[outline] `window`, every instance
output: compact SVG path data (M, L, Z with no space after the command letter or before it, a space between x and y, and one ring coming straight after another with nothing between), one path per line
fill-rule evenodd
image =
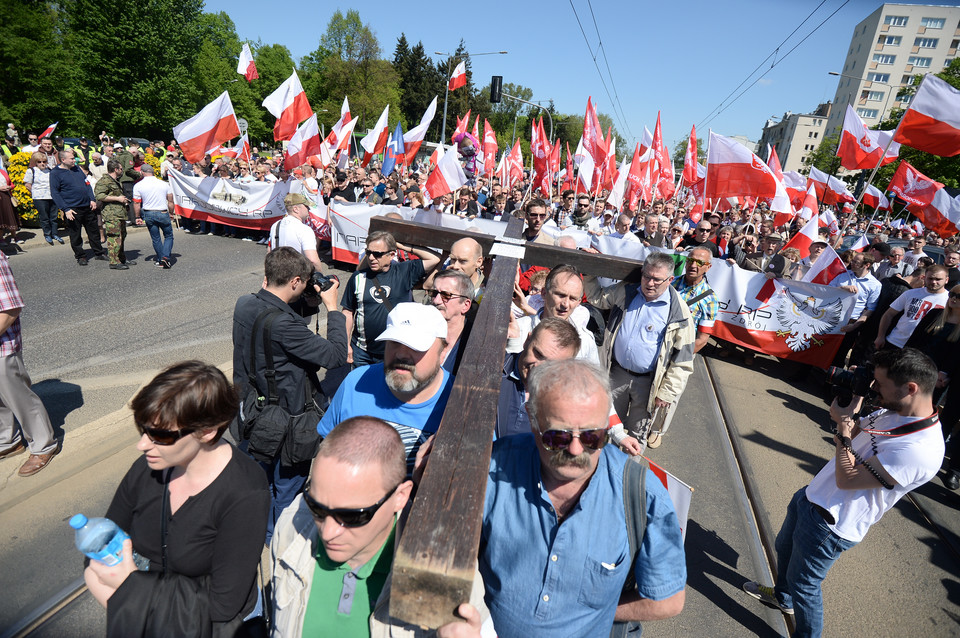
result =
M883 44L890 46L899 46L902 40L901 36L891 36L887 35Z
M914 46L921 48L935 48L938 46L939 38L927 38L919 37L915 39Z
M819 133L818 132L814 132L813 135L814 138L817 138Z
M870 81L874 81L884 83L889 81L890 77L890 73L876 73L872 72L868 73L867 80Z
M908 60L908 64L921 68L929 68L932 63L932 58L926 57L911 56Z
M903 75L901 80L901 84L909 86L916 83L916 75Z
M896 57L895 55L885 54L873 54L873 61L883 65L891 65L895 63Z
M862 95L863 98L869 101L880 101L884 100L885 96L884 91L864 91Z
M884 20L884 24L891 26L895 26L899 27L906 26L908 21L908 16L899 16L887 15Z
M908 104L912 101L913 95L901 95L897 97L899 101L904 104Z
M960 45L960 39L956 39L951 42L950 48L955 49L957 49Z
M811 131L809 132L808 133L808 138L813 138L813 132Z
M945 24L945 18L933 18L925 17L921 19L921 26L925 27L929 29L942 29Z
M863 118L867 118L876 119L879 114L879 109L873 109L857 108L857 114Z

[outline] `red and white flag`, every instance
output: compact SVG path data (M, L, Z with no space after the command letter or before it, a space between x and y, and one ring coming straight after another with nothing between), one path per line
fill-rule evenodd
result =
M688 185L692 184L697 181L697 166L698 162L697 141L695 130L695 126L692 126L684 159L684 167L681 177L683 184Z
M835 277L846 272L846 267L834 249L828 244L811 266L810 270L802 277L801 281L825 285L828 285Z
M852 244L849 249L855 252L861 252L865 249L870 245L869 241L865 235L861 235L857 240L857 241Z
M297 129L298 125L311 116L313 112L310 106L295 69L290 76L275 91L265 98L262 104L267 110L277 118L274 128L274 140L289 140Z
M815 216L819 216L819 207L817 199L815 187L812 183L808 188L799 211L798 214L803 221L808 221Z
M37 139L42 140L47 137L52 137L55 130L59 122L57 121L40 134Z
M586 154L581 162L577 177L575 188L576 193L584 192L589 193L593 184L594 168L594 162L591 154Z
M457 158L457 153L446 153L439 159L437 166L429 176L426 183L426 187L432 198L436 198L460 188L467 183L467 178Z
M287 145L284 158L284 169L289 170L307 163L310 156L321 154L322 143L316 114L314 113L297 129Z
M351 120L351 116L349 104L347 96L345 96L341 109L341 114L340 118L331 128L330 132L326 138L326 144L334 150L347 150L349 146L349 134L344 134L343 130ZM351 126L351 132L353 127Z
M854 202L857 200L848 190L845 183L840 180L821 171L815 167L811 167L808 179L808 185L811 181L816 189L817 196L821 203L828 206L844 202Z
M891 210L890 202L883 192L872 185L868 184L862 199L862 204L867 207L873 208L879 210Z
M923 224L927 228L935 232L942 237L948 237L958 233L960 229L960 201L950 197L942 184L925 176L905 161L902 161L887 188L909 203L908 208Z
M498 145L496 135L486 118L484 124L483 147L484 163L486 174L492 178L495 160L498 149Z
M455 144L458 137L459 136L466 133L469 125L469 120L471 113L471 109L468 109L466 116L461 120L458 116L456 119L456 126L450 140Z
M638 200L642 195L643 166L641 164L641 156L639 144L637 144L632 158L627 177L627 188L626 195L630 210L636 209Z
M794 171L783 172L783 182L789 196L793 205L798 208L801 206L804 199L808 188L806 177Z
M221 155L232 158L235 158L248 161L251 159L251 153L249 141L246 132L240 138L237 144L233 148L227 149L222 149Z
M360 145L364 150L364 156L360 166L364 167L367 166L374 155L381 153L386 146L389 135L388 123L389 115L389 103L385 107L373 129L360 141Z
M644 155L648 150L652 148L653 142L653 135L648 128L644 125L644 131L639 145L640 155Z
M820 241L819 236L819 219L817 215L804 225L799 232L786 243L781 250L788 248L795 248L799 250L802 259L810 256L810 246L815 242Z
M625 158L620 166L616 179L611 189L607 199L607 203L612 206L617 211L621 210L624 200L628 170L627 160Z
M606 147L603 136L597 113L589 96L585 115L582 139L584 151L592 157L594 168L601 166L606 158Z
M198 114L173 128L173 132L185 159L194 164L202 160L208 149L215 148L228 141L240 135L240 131L232 104L228 92L224 92L201 110Z
M841 165L848 170L869 169L875 168L879 162L881 167L898 159L900 144L889 141L894 131L878 131L868 129L866 125L850 104L847 104L841 136L836 155L841 159Z
M831 208L828 208L819 214L819 226L827 228L830 236L834 237L839 234L839 229L836 216Z
M689 512L692 499L693 488L648 459L650 469L667 490L681 528L682 539L685 540L685 535L688 525Z
M416 156L428 129L435 115L437 106L437 97L435 96L421 118L420 123L405 133L403 137L405 153L405 164L409 165Z
M548 143L544 134L541 119L532 123L531 140L530 151L533 158L534 173L533 178L533 190L540 189L543 197L550 197L549 154Z
M938 156L949 157L960 154L960 91L935 75L927 74L923 79L909 107L905 112L894 135L894 141Z
M244 75L245 79L249 82L259 77L251 50L249 44L244 44L240 53L237 69L237 73Z
M779 180L784 181L784 174L782 170L782 166L775 148L772 145L768 144L768 156L767 165L772 170Z
M771 198L777 194L777 180L771 169L758 157L741 144L729 138L711 132L708 149L706 195L710 198L751 195L758 197Z
M465 60L459 63L455 68L448 84L448 90L453 91L466 85L467 80Z

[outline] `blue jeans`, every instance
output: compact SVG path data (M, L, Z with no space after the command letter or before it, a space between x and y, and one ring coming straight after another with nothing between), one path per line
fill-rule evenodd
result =
M58 232L58 209L52 199L38 199L34 200L34 205L38 212L38 219L45 239L50 240L59 237Z
M805 487L795 493L789 505L785 519L775 541L777 556L777 575L775 593L780 603L795 610L796 631L793 638L815 638L821 635L823 628L823 605L821 584L830 568L842 552L853 547L858 543L840 538L829 529L826 522L807 499L805 493Z
M271 463L259 462L266 472L271 492L271 511L268 520L267 531L265 543L269 546L276 523L284 509L291 504L297 495L301 492L309 473L310 463L304 463L293 466L282 466L278 458Z
M165 259L169 260L171 254L173 243L173 234L172 225L169 214L165 211L151 210L142 210L142 216L150 234L157 261ZM163 238L161 242L161 231Z

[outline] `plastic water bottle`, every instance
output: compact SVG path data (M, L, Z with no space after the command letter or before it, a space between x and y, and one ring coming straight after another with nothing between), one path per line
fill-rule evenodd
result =
M77 514L69 520L69 525L76 530L75 543L77 549L90 558L109 566L115 565L121 562L123 542L130 537L110 519L100 517L89 519L84 514Z

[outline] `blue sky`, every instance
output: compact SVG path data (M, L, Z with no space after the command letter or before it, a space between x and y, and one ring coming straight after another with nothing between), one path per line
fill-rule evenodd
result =
M808 112L834 96L837 80L826 72L841 69L854 27L883 3L873 0L822 0L818 0L660 1L567 0L554 3L492 0L485 2L406 2L371 0L354 5L294 0L283 5L243 0L206 0L206 11L226 11L234 21L240 38L287 45L295 59L315 49L333 11L357 8L379 39L385 58L391 59L398 35L403 32L412 44L422 40L427 51L453 52L462 37L470 53L506 50L509 54L472 57L473 82L483 87L492 74L533 89L534 101L553 99L559 112L582 114L589 95L611 117L624 138L617 150L640 139L644 124L652 130L660 109L665 142L671 146L689 134L691 125L697 125L698 137L706 138L708 127L723 135L742 135L757 141L767 118L789 112ZM777 65L770 69L773 57L737 93L753 85L737 102L711 119L721 102L816 9L815 13L781 46ZM606 92L590 53L594 53L611 97L616 90L623 117ZM826 19L825 23L783 60L783 56ZM613 87L607 73L607 64L613 77Z

